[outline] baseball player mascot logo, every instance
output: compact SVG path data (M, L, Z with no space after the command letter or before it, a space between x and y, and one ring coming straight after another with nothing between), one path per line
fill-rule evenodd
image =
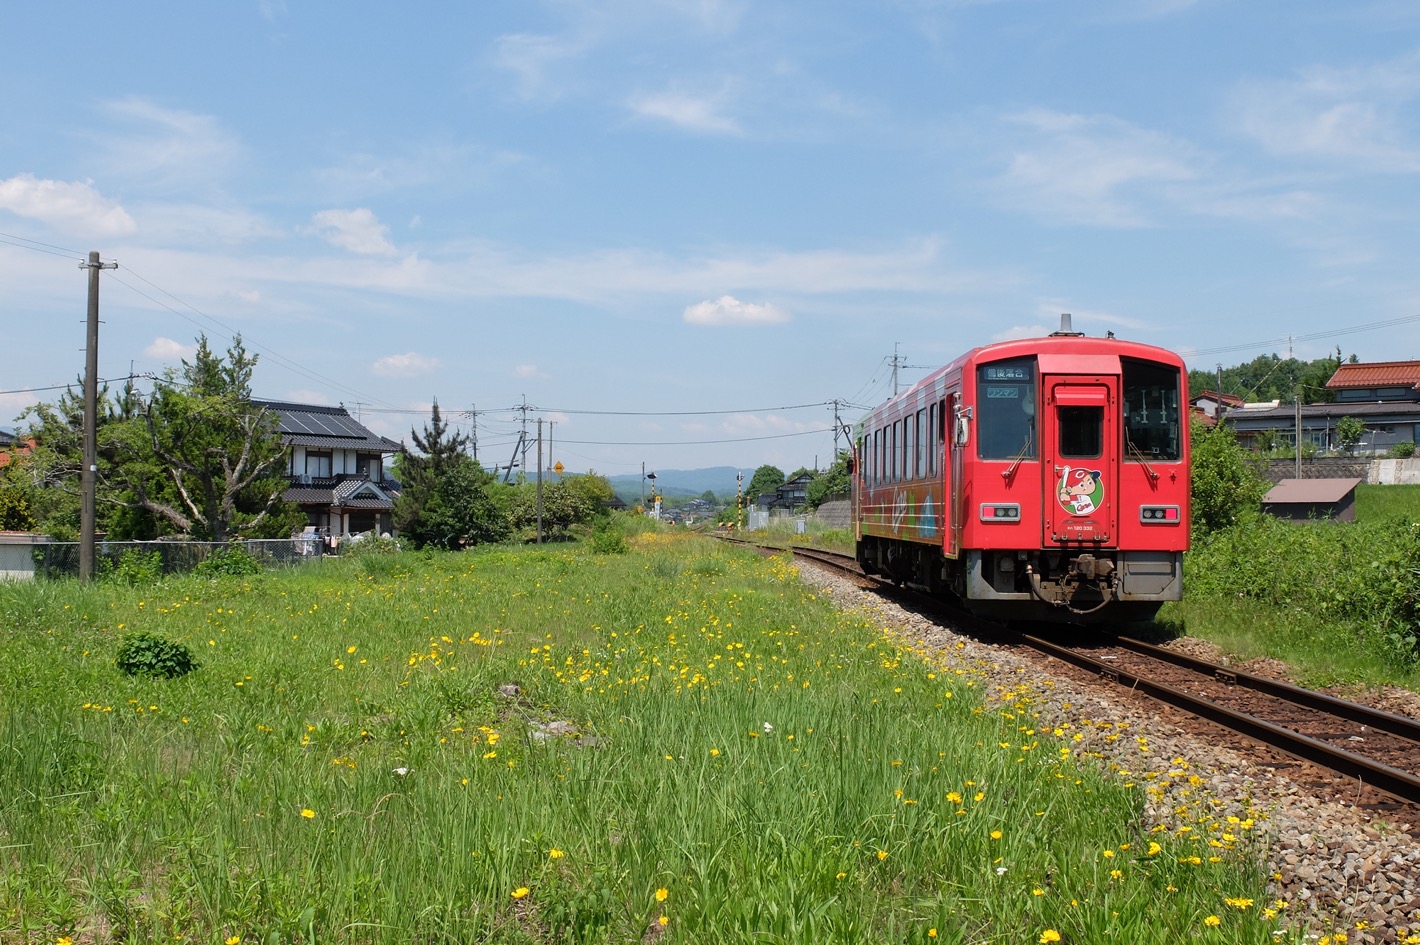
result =
M1089 515L1101 505L1104 499L1104 490L1101 471L1066 466L1059 481L1058 499L1062 507L1073 516Z

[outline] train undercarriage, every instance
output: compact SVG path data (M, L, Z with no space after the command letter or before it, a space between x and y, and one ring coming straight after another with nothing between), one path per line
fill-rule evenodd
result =
M950 559L936 546L865 535L858 544L857 557L862 569L934 595L954 597L975 613L995 619L1087 623L1152 620L1165 602L1182 598L1181 553L1160 551L1124 551L1092 545L1063 545L1055 548L970 550Z

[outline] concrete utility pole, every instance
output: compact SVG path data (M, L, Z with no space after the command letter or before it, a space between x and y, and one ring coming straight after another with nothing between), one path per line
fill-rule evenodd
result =
M90 251L87 263L80 263L80 268L89 270L83 429L83 455L80 482L81 489L79 575L80 581L87 582L93 577L95 561L97 449L97 411L99 308L99 275L101 269L117 269L117 263L103 264L97 251Z

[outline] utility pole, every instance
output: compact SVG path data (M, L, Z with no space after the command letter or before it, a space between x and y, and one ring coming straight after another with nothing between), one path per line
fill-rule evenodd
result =
M90 251L87 263L80 263L80 267L89 271L83 430L83 455L80 482L81 492L79 568L79 580L87 582L93 577L95 561L97 451L97 411L99 308L99 274L102 269L117 269L117 263L103 264L97 251Z
M543 418L539 417L537 421L538 434L537 447L537 468L536 491L537 523L537 544L541 544L543 536L543 449L542 430Z
M901 359L898 353L900 342L894 342L894 353L892 357L892 383L893 397L897 396L899 389L899 368Z
M478 457L478 426L476 404L471 404L469 415L471 419L472 427L471 437L472 457L477 464Z

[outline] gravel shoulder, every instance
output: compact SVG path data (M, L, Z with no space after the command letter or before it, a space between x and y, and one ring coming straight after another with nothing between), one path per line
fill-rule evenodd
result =
M823 570L809 566L799 568L802 580L830 596L840 608L863 612L897 635L930 652L952 653L986 669L990 699L1018 702L1023 686L1034 691L1029 701L1042 729L1065 726L1085 736L1077 747L1132 782L1138 781L1155 822L1168 823L1173 811L1205 801L1220 820L1232 817L1255 827L1251 837L1270 877L1268 908L1277 910L1278 929L1303 930L1311 942L1420 944L1420 815L1398 809L1382 811L1317 799L1280 769L1181 730L1156 703L1141 696L1114 692L1101 685L1042 668L1040 660L954 632ZM1420 694L1389 689L1360 700L1357 693L1338 694L1420 719ZM1185 639L1171 644L1201 658L1216 659L1220 654L1205 641ZM1240 668L1278 678L1288 678L1284 663L1253 661Z

